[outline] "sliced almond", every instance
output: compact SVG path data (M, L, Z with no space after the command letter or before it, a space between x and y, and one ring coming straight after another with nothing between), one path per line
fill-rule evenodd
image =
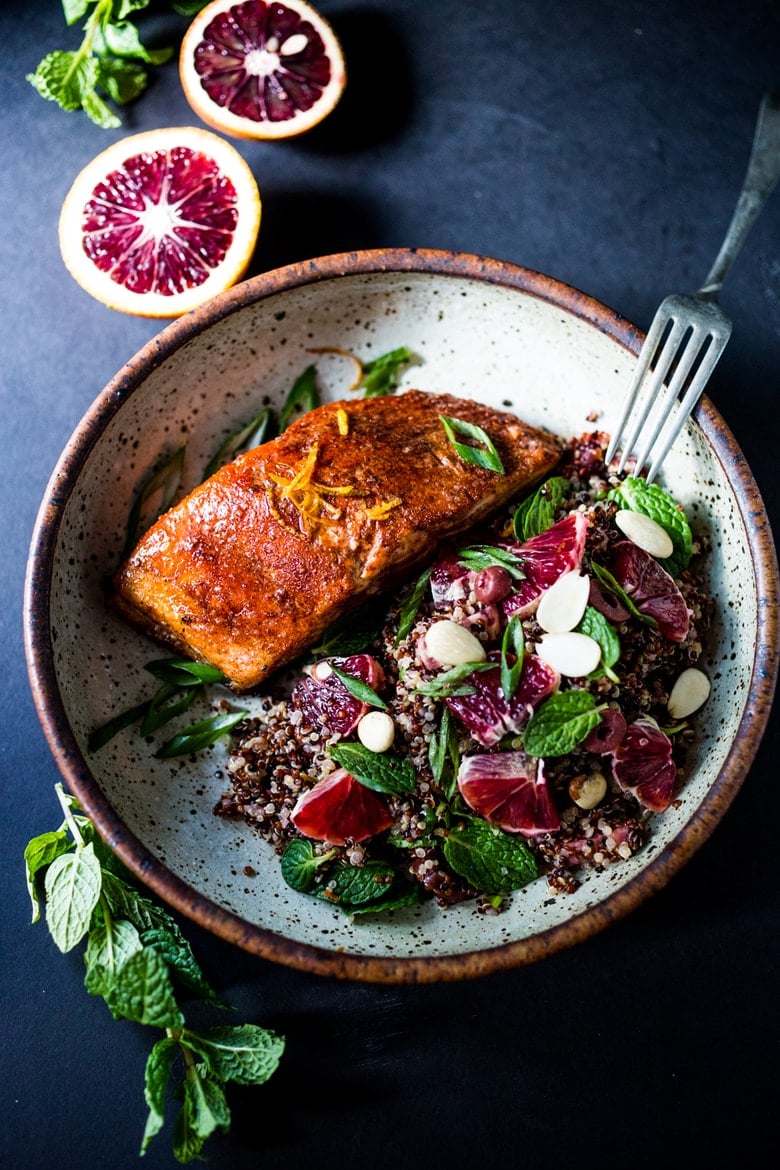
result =
M615 516L615 523L629 540L652 556L662 559L671 556L674 547L671 538L664 528L651 518L641 513L628 510L619 510Z
M429 657L444 666L454 666L472 662L485 661L486 652L482 644L471 631L456 622L446 619L433 622L424 636L425 651Z
M667 705L668 712L673 719L684 719L702 706L709 696L711 689L710 681L704 673L696 668L688 668L681 673L673 687Z
M564 676L574 678L586 676L596 669L601 659L601 648L595 640L584 634L574 632L546 633L536 647L537 654L543 661Z
M563 633L573 630L581 620L588 602L590 590L590 579L574 570L561 575L543 595L538 605L536 617L541 628L548 633Z

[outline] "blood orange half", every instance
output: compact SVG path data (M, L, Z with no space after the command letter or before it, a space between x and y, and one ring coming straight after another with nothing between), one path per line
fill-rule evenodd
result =
M188 102L201 119L213 128L235 137L249 139L287 138L309 130L331 112L342 94L346 80L344 58L339 42L326 20L304 0L286 0L282 3L267 3L263 0L213 0L194 19L183 38L179 62L181 83Z
M64 201L59 220L59 241L63 260L70 273L88 293L111 308L134 315L159 318L180 316L235 283L243 274L255 249L262 204L252 171L232 145L208 131L198 128L179 127L153 130L119 140L91 161L78 175Z

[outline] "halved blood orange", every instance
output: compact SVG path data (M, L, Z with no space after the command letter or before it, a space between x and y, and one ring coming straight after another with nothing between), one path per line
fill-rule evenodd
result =
M263 0L214 0L197 15L183 37L179 62L181 83L188 102L202 120L219 131L238 138L261 139L286 138L309 130L331 112L342 94L346 80L345 63L340 45L328 22L304 0L286 0L280 3L268 3Z
M155 129L119 140L92 160L78 175L65 199L59 219L59 243L64 262L73 277L89 294L113 309L142 317L175 317L194 308L241 278L252 256L259 228L262 202L251 169L232 145L203 128L180 127Z

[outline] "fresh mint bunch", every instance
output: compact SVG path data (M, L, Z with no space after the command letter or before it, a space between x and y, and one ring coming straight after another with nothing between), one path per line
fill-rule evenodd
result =
M82 109L95 124L106 129L119 128L121 121L108 101L121 107L140 95L147 85L147 65L159 65L170 59L172 48L149 50L142 44L137 27L129 18L132 14L148 7L150 0L62 0L64 16L69 27L84 19L82 41L76 50L59 49L47 54L27 78L41 96L56 103L65 111ZM173 6L184 15L194 15L205 4L200 2Z
M149 1113L141 1145L141 1155L163 1127L172 1078L181 1070L180 1083L173 1094L181 1101L173 1132L173 1154L182 1164L198 1158L207 1138L216 1130L228 1131L231 1117L224 1089L228 1081L244 1085L264 1083L276 1070L284 1048L284 1038L253 1024L215 1026L199 1032L188 1027L177 997L181 988L214 1007L226 1007L203 974L186 939L170 915L127 882L121 868L75 800L58 784L56 789L65 818L59 829L33 838L24 851L33 922L41 919L39 888L42 878L46 921L56 945L64 953L84 942L85 984L88 993L102 997L116 1020L122 1018L164 1030L165 1036L156 1042L147 1061L144 1092Z

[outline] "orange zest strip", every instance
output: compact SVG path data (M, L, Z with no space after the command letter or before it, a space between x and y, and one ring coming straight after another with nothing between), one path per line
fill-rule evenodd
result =
M402 503L401 498L394 497L377 504L365 510L368 519L380 521L386 519L390 511L397 507Z
M341 510L328 500L326 496L346 496L352 493L354 485L325 485L317 483L312 477L319 453L319 445L314 443L297 471L289 478L277 473L269 473L268 477L280 490L281 499L287 499L294 506L301 516L307 532L327 517L331 520L338 520L341 516ZM273 513L278 517L278 512Z
M349 421L347 413L343 408L338 408L336 415L339 432L341 436L346 436L349 431Z
M359 385L363 375L363 366L359 359L352 353L341 348L335 347L318 347L314 348L310 348L307 352L315 354L332 354L344 357L349 359L355 364L357 371L353 381L347 388L348 391L354 391Z

